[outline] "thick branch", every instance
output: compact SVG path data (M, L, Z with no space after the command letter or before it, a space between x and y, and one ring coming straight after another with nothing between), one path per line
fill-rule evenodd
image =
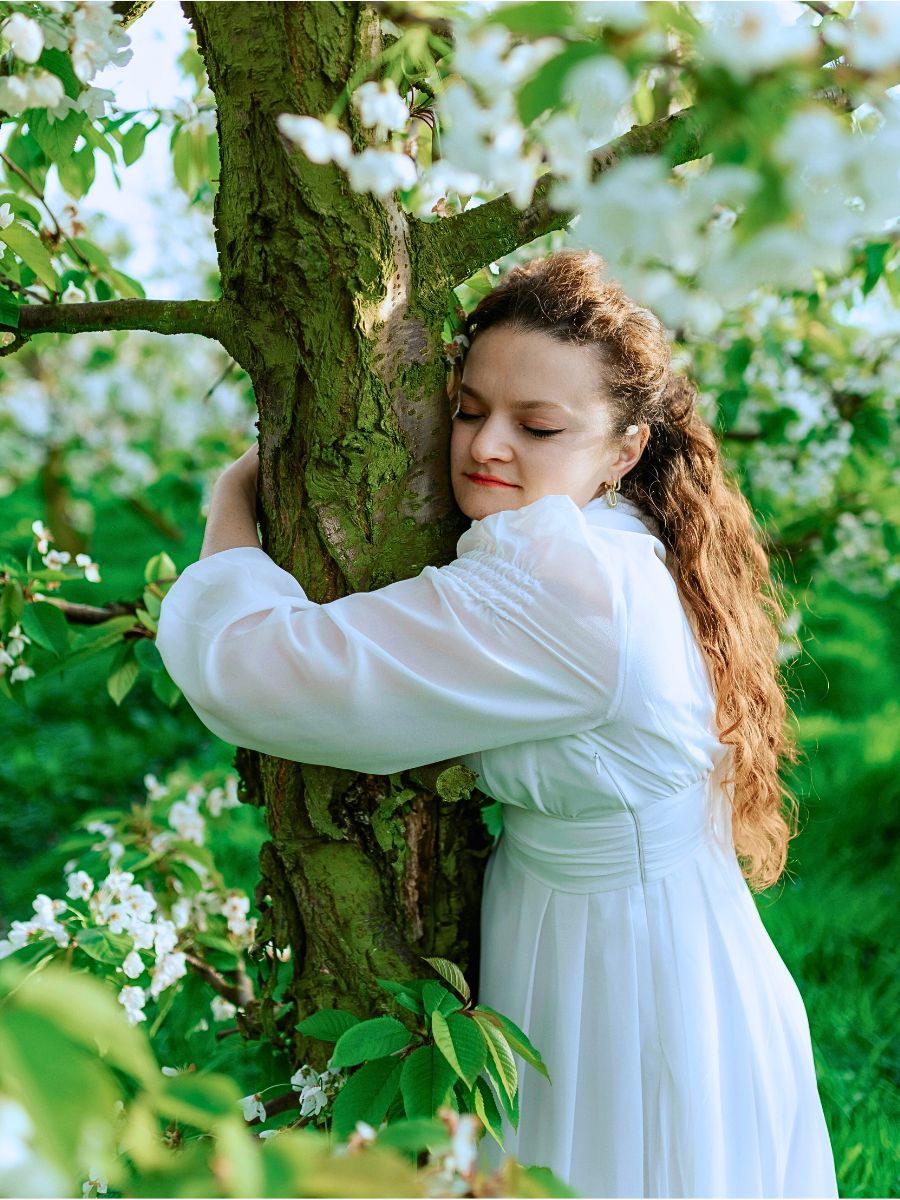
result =
M552 230L565 227L576 214L570 210L551 210L547 197L557 178L548 172L537 181L531 205L525 211L517 208L508 194L452 217L418 227L418 233L432 264L443 273L440 286L456 286L485 265ZM672 166L703 157L703 131L695 108L687 108L647 125L637 125L596 151L593 157L593 179L623 159L643 154L654 154L667 147Z
M115 329L146 330L167 334L193 333L216 339L219 327L219 301L182 300L176 301L160 301L140 299L125 299L99 302L54 304L29 304L20 308L18 328L0 324L0 330L9 330L26 338L34 334L48 332L76 333Z

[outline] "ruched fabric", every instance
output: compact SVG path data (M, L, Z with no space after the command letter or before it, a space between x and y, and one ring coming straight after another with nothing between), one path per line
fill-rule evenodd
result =
M518 1058L521 1115L517 1132L504 1120L505 1149L525 1163L546 1165L584 1197L836 1197L833 1157L818 1090L809 1024L800 992L767 933L739 869L731 836L728 750L719 742L710 675L683 609L658 528L624 496L612 510L600 499L580 508L567 496L548 497L471 522L451 563L377 590L319 605L259 547L226 549L186 568L162 603L157 644L165 666L204 725L226 741L287 759L384 774L455 757L473 769L482 792L500 802L504 828L488 860L482 899L479 1000L507 1015L526 1032L543 1056L552 1084ZM485 1166L497 1166L501 1153L488 1136L479 1150Z

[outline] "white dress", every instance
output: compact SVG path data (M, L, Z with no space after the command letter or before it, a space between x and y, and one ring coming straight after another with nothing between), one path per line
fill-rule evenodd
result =
M523 1162L546 1165L584 1197L836 1197L835 1166L817 1086L807 1014L799 990L766 931L733 852L728 797L719 782L731 753L716 738L709 676L651 521L623 497L613 510L600 498L580 508L567 496L550 495L519 509L490 514L461 535L455 561L380 589L317 605L260 547L224 550L188 567L163 600L157 642L165 666L207 728L228 742L292 760L384 774L457 757L479 772L479 789L503 803L504 829L488 861L483 898L480 1001L512 1018L541 1051L552 1085L519 1058L520 1118L517 1132L504 1120L505 1148ZM487 1136L481 1151L484 1166L497 1165L501 1152Z

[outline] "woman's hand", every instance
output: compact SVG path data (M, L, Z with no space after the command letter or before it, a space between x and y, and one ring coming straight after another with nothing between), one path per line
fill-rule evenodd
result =
M213 487L200 559L225 549L247 546L260 548L256 517L258 474L258 447L255 442L240 458L228 466L217 479Z
M229 486L232 482L242 487L248 495L255 501L258 484L258 470L259 466L258 451L258 443L254 442L250 448L238 459L227 467L220 478L224 480L227 475Z

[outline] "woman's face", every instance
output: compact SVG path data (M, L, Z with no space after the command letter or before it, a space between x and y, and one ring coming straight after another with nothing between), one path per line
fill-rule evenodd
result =
M497 511L520 508L550 494L568 495L580 508L593 499L604 482L624 474L621 446L608 441L609 409L599 397L596 357L587 347L557 342L543 333L496 326L475 335L466 357L459 395L459 411L451 423L451 477L456 502L466 516L477 520ZM482 484L471 476L487 477L506 484ZM638 460L639 454L631 455L628 467Z

